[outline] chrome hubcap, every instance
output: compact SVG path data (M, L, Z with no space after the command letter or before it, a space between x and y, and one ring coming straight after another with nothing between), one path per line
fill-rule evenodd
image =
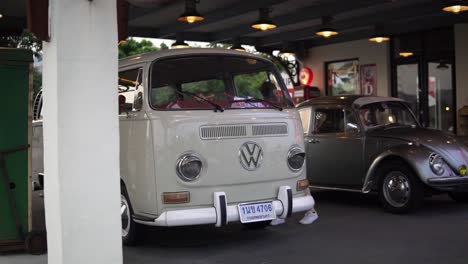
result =
M383 192L384 196L388 203L394 207L401 207L405 206L408 202L411 194L411 190L409 181L406 175L398 171L392 171L386 175L383 185Z
M125 237L129 234L130 228L130 212L128 203L124 195L121 195L121 212L122 232L122 236Z

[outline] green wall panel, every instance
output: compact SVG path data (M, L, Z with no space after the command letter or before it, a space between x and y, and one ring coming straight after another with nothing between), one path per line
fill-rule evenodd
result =
M3 151L20 146L27 145L29 141L29 125L28 121L30 64L32 61L32 53L29 51L14 49L0 49L0 151ZM13 192L25 232L27 232L28 224L28 187L29 183L28 178L28 151L25 150L8 155L6 159L6 165L10 179L14 184ZM5 186L3 180L0 180L0 241L19 239L16 229L14 218L12 214L7 192L9 186ZM0 179L4 178L0 169Z

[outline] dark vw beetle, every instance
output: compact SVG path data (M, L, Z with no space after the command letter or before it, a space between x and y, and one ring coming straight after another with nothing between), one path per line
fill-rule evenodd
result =
M384 207L391 212L400 213L409 212L420 205L425 195L446 192L455 200L461 202L468 202L468 178L467 174L468 154L468 146L455 136L441 131L423 128L419 125L410 109L405 102L397 98L358 96L343 96L339 97L325 97L309 100L298 106L304 128L307 158L307 174L312 187L325 189L355 191L366 193L376 190Z

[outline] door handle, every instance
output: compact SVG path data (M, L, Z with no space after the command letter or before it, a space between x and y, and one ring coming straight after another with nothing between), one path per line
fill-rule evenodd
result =
M309 138L308 143L317 144L315 143L320 143L320 141L316 139L310 139Z

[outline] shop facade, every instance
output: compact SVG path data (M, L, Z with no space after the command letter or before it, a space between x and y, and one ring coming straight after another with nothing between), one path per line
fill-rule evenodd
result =
M311 85L320 89L322 95L362 94L399 97L407 101L411 106L420 123L427 127L438 129L462 135L468 135L468 128L466 124L466 108L468 104L468 30L468 24L456 24L456 25L428 30L395 35L387 42L380 43L370 42L367 38L363 39L309 48L303 64L313 71L315 77Z

